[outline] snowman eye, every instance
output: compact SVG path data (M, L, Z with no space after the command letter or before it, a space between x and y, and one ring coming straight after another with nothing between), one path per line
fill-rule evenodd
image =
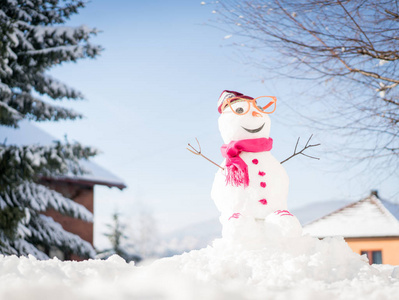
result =
M235 113L240 115L244 114L248 111L249 107L249 103L246 101L233 101L235 102L231 103L231 108Z

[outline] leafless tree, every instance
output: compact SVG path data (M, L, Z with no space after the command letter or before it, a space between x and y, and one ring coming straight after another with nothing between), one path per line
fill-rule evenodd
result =
M318 97L311 97L324 109L325 113L320 120L311 115L313 126L336 131L346 138L341 154L359 160L366 160L376 162L382 169L387 167L397 172L399 163L399 78L398 74L399 50L399 13L397 1L357 0L298 0L294 1L274 0L267 1L255 0L222 0L214 3L220 21L227 25L232 34L240 36L238 44L252 52L246 52L254 63L269 74L307 80L317 87L311 91ZM306 97L301 98L307 101Z

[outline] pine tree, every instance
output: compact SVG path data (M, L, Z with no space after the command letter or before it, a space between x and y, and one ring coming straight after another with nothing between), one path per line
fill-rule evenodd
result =
M51 67L83 58L95 58L101 51L101 46L89 44L89 38L97 33L97 30L82 26L75 28L61 25L86 4L82 0L0 0L0 125L18 127L18 122L24 119L40 121L72 120L83 117L78 113L44 100L43 96L56 100L70 99L75 100L84 98L81 93L52 77L46 73ZM43 259L48 258L37 246L54 247L85 257L93 257L95 253L93 247L76 235L67 232L51 218L42 214L48 209L53 209L63 214L91 222L92 214L84 207L39 183L40 176L54 177L67 174L78 174L83 172L79 165L80 160L90 158L96 154L96 150L90 147L85 147L78 143L66 143L57 142L50 146L26 145L21 147L12 145L0 144L0 253L22 255L30 254Z
M127 240L129 238L124 233L126 229L126 225L120 221L120 215L116 212L112 215L113 223L105 225L110 229L110 232L104 234L109 240L112 246L111 248L103 251L100 256L106 258L114 254L116 254L123 258L128 262L133 261L138 262L142 259L137 255L130 254L122 244L123 240Z

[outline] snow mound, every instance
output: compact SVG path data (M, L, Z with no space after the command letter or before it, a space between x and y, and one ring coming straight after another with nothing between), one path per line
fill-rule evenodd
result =
M56 259L41 262L33 257L0 256L0 299L130 299L292 299L392 299L392 295L399 294L399 268L387 265L369 265L365 257L352 252L342 238L331 238L319 240L306 235L298 238L282 239L259 250L249 250L241 246L233 247L221 239L215 240L212 246L173 257L160 259L146 265L136 266L132 263L127 263L118 256L113 256L106 261L92 260L81 262L62 262Z
M250 286L261 288L286 288L298 286L311 282L317 282L325 284L333 284L341 281L365 279L380 275L380 271L375 266L370 266L366 258L353 252L342 238L328 238L321 241L309 236L305 236L297 238L282 239L277 243L271 244L261 250L252 250L246 249L241 246L234 248L229 245L222 239L216 240L213 245L201 250L196 250L166 259L162 259L153 263L152 268L160 266L185 274L202 281L214 283L218 285L223 284L230 280Z

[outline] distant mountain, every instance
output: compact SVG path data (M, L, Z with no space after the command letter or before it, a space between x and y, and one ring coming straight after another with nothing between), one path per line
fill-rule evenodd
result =
M196 224L174 231L166 236L164 236L160 251L162 256L170 256L197 249L204 248L212 244L212 241L221 237L222 226L217 218ZM290 210L298 219L302 225L304 225L351 203L351 201L328 201L324 202L318 202L309 204L305 206Z
M298 219L300 221L301 225L305 225L328 214L349 204L353 202L351 201L340 200L342 201L335 201L317 202L309 204L308 205L293 209L289 209Z
M161 256L170 256L193 250L198 249L204 248L211 244L214 239L222 237L221 236L222 227L217 217L208 221L203 222L188 226L178 230L172 232L164 237L162 242L161 249Z

